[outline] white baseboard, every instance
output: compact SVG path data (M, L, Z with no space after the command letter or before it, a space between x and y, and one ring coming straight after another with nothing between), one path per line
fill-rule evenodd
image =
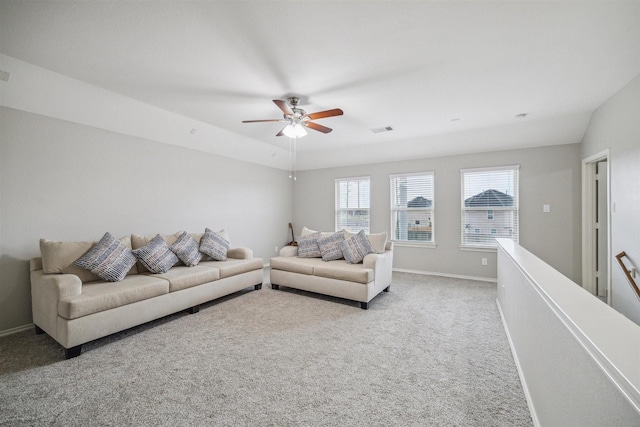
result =
M539 427L540 425L535 409L532 403L532 399L517 355L506 321L504 317L503 312L498 299L496 299L496 303L498 308L501 319L509 344L512 354L517 370L528 406L529 410L534 426Z
M415 274L428 275L446 277L469 280L482 281L486 282L497 283L497 279L495 278L478 277L470 276L459 275L444 273L435 272L431 272L416 270L405 269L393 268L393 271L398 272L410 273Z
M30 323L32 324L29 324L17 327L2 331L0 331L0 337L9 335L27 330L34 327L34 323Z

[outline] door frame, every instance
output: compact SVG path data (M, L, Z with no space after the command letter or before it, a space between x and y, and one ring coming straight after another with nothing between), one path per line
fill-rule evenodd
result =
M582 287L594 295L596 294L596 285L593 274L596 264L596 246L595 229L591 226L594 224L596 215L595 210L596 205L595 190L596 185L595 181L596 169L596 163L607 160L607 193L606 197L607 215L606 219L607 239L607 275L606 279L607 299L607 304L611 305L611 201L611 187L610 182L611 172L610 149L606 149L582 160L582 281Z

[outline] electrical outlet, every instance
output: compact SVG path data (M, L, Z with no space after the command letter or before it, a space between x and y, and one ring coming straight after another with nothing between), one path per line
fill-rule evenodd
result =
M277 247L276 245L274 250L277 254L279 249L278 247L278 245Z
M484 266L487 266L487 258L482 258L481 260L481 264Z

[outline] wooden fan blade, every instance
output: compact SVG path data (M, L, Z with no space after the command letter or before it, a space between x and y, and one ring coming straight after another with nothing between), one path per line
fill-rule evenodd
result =
M307 113L307 117L309 117L309 119L314 120L323 118L336 116L343 115L343 111L340 109L331 109L333 110L329 110L308 114Z
M274 103L282 110L285 115L293 115L294 113L286 101L280 100L273 100Z
M279 137L279 136L283 136L284 134L283 132L284 130L288 125L284 127L275 135Z
M266 119L264 120L245 120L241 122L244 123L250 123L267 122L278 122L282 120L280 119Z
M312 129L326 134L331 132L332 130L333 129L318 124L313 122L308 121L301 123L305 126Z

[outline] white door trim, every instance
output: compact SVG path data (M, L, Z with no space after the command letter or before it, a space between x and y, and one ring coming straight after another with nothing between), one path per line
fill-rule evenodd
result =
M606 199L607 211L606 225L607 229L607 275L606 279L607 297L607 303L611 306L611 213L610 178L611 174L610 149L606 149L582 160L582 279L582 285L586 290L595 295L596 293L596 286L593 273L595 270L596 261L595 256L596 252L595 247L595 232L593 225L595 222L595 163L606 160L608 162L607 173L607 195Z

